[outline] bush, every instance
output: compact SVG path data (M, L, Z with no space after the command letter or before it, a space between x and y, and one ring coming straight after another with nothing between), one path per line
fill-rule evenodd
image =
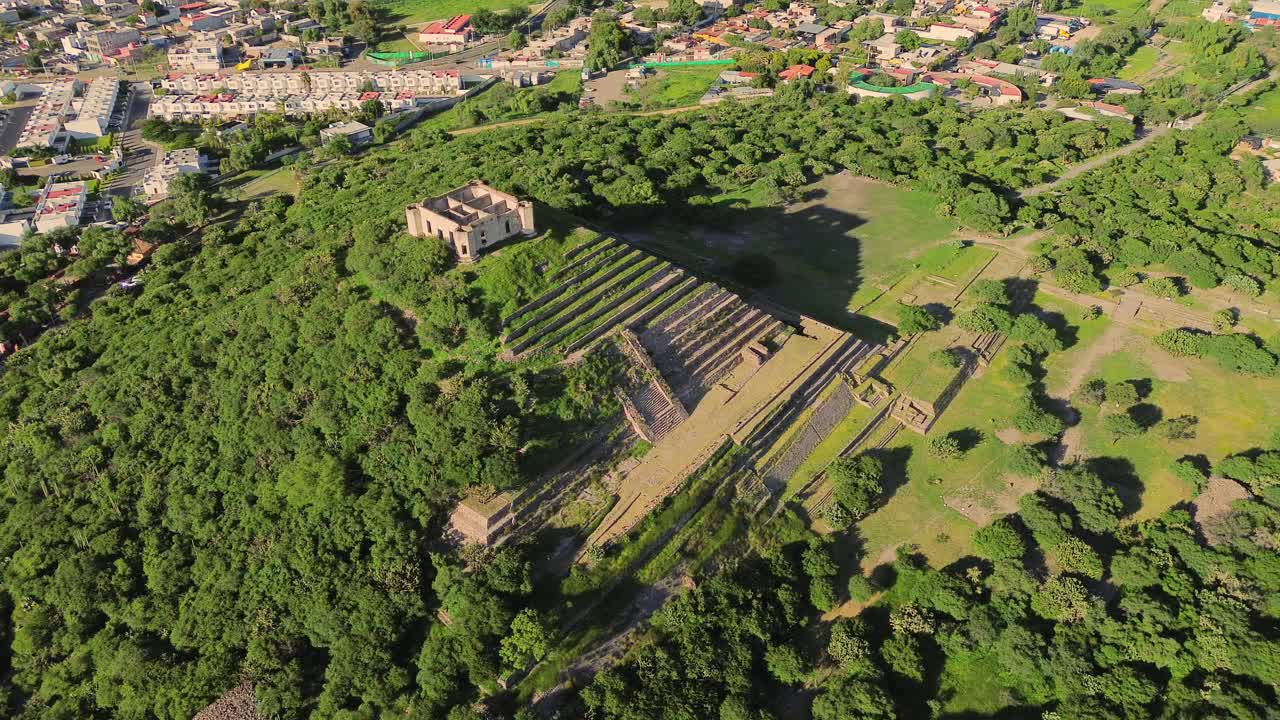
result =
M1021 558L1025 554L1026 546L1020 534L1006 521L1001 519L976 531L973 538L973 545L975 550L980 556L993 561Z
M868 577L858 573L855 574L849 578L848 589L849 597L855 602L860 603L864 603L870 599L878 590Z
M1233 274L1226 277L1223 282L1224 285L1232 290L1251 297L1259 297L1262 293L1262 285L1255 279L1247 275L1239 274Z
M1277 359L1271 352L1259 345L1256 339L1249 335L1237 333L1226 335L1208 336L1203 344L1205 356L1215 360L1222 367L1242 374L1266 376L1275 375L1277 368Z
M1096 407L1100 406L1107 397L1108 386L1106 382L1099 378L1094 378L1085 382L1076 394L1076 398L1079 403Z
M1175 279L1168 277L1157 277L1146 280L1143 284L1148 292L1158 297L1171 298L1180 297L1183 293L1181 285Z
M1006 466L1009 472L1025 477L1035 477L1041 475L1048 463L1048 459L1044 451L1035 445L1023 444L1014 446L1011 450Z
M947 368L956 369L961 366L961 360L958 353L948 349L943 349L932 352L929 357L932 364L936 364Z
M765 663L771 675L784 684L793 685L798 684L804 680L808 672L803 657L791 645L769 646L765 654Z
M1111 280L1112 284L1119 287L1129 287L1135 285L1141 281L1141 277L1137 271L1129 267L1125 267L1113 273Z
M897 309L898 323L898 332L904 336L909 336L924 332L938 330L941 326L940 321L923 308L919 306L900 303Z
M1144 430L1136 420L1127 413L1107 415L1103 420L1104 429L1112 436L1114 442L1123 437L1129 437L1142 434Z
M1052 549L1061 569L1066 572L1079 574L1094 580L1101 580L1103 573L1103 563L1097 552L1082 540L1074 536L1068 536Z
M843 505L855 519L860 518L870 512L874 504L882 492L883 468L880 462L873 457L864 454L853 458L841 458L832 463L828 471L834 486L833 494L835 501Z
M1040 407L1032 396L1028 395L1019 401L1020 406L1011 417L1012 425L1021 432L1029 434L1039 434L1050 437L1060 434L1065 428L1061 420L1052 414Z
M851 512L839 502L832 502L827 505L823 512L823 518L832 529L837 531L847 529L855 520Z
M1022 314L1015 319L1009 331L1010 338L1024 343L1033 350L1039 353L1046 354L1063 349L1063 345L1055 330L1037 316L1029 314Z
M1117 406L1126 407L1133 405L1140 399L1137 388L1132 382L1126 381L1115 383L1106 386L1105 391L1106 401Z
M1238 313L1232 308L1225 308L1214 313L1212 320L1214 331L1221 334L1229 332L1236 324L1238 320Z
M859 619L840 619L833 624L827 648L828 655L845 669L864 663L871 654L871 646L867 639L868 630L864 622Z
M985 333L996 332L1007 333L1013 325L1014 320L1010 313L1002 307L989 304L979 304L969 311L960 315L956 319L956 325L962 329L977 333Z
M1160 347L1171 354L1181 357L1199 357L1204 353L1206 335L1183 329L1171 329L1160 333L1154 338L1154 342Z
M1183 415L1167 419L1158 424L1158 433L1163 437L1171 440L1194 439L1197 434L1198 417L1191 415Z
M929 453L935 458L946 459L958 459L963 455L963 451L958 440L950 434L945 435L938 435L930 438L927 445Z
M1181 459L1174 462L1170 468L1175 477L1189 485L1193 490L1196 495L1203 492L1207 484L1207 477L1201 469L1194 463L1185 459Z
M976 302L980 304L1007 305L1010 301L1004 283L997 280L984 278L975 281L971 286L967 294Z
M828 612L836 607L838 600L835 582L831 577L816 577L810 579L810 601L814 608L822 612Z

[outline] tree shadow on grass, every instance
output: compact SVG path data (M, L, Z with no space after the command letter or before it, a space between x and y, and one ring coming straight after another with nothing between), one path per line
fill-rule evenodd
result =
M1138 476L1135 467L1131 461L1126 458L1114 457L1093 457L1085 461L1085 467L1098 475L1103 484L1114 489L1122 502L1124 515L1131 515L1141 508L1141 499L1144 488L1144 484Z
M862 242L852 233L868 220L855 214L823 206L809 207L796 212L786 212L786 207L744 207L742 200L725 200L706 207L674 207L665 212L655 212L652 207L616 210L614 217L617 232L683 266L715 278L733 289L756 293L795 312L801 313L843 330L878 337L888 337L889 326L856 316L847 309L854 295L864 284ZM768 279L768 273L748 273L770 282L749 286L739 280L742 258L752 256L771 258L777 274ZM806 195L804 200L822 199L824 191L818 190L819 195Z
M882 486L882 492L876 503L876 509L883 507L894 495L898 489L908 482L907 465L914 450L910 447L894 447L892 448L880 448L868 450L865 454L880 461L883 467Z
M962 453L966 453L975 448L986 439L984 433L972 427L968 427L951 432L948 436L956 440Z
M1149 430L1161 421L1163 417L1163 411L1158 406L1148 403L1140 403L1129 407L1127 411L1128 416L1136 422L1142 429Z

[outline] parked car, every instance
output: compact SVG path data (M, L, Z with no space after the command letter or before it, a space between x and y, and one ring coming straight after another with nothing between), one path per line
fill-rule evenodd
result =
M51 159L52 164L59 165L65 164L71 161L71 156L66 154L62 154L56 155Z

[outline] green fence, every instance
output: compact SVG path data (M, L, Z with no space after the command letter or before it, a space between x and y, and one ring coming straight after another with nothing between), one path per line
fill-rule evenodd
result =
M370 52L365 55L370 61L380 65L389 66L395 66L434 59L449 54L444 52L439 53L421 52Z
M736 61L727 59L721 60L683 61L636 63L627 66L630 68L637 68L641 67L648 68L694 67L699 66L712 66L733 65Z
M935 89L934 85L930 83L920 82L915 83L909 86L901 87L881 86L873 85L862 80L855 80L850 82L851 86L864 90L888 94L899 95L904 95L911 94L923 91L931 91Z

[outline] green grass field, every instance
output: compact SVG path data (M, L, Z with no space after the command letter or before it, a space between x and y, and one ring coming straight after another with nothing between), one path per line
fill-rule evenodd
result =
M1280 133L1280 87L1264 93L1243 109L1244 116L1252 131L1261 134L1271 134Z
M654 78L649 79L631 96L645 109L657 109L673 107L679 107L696 104L723 69L718 67L697 67L680 69L661 69Z
M238 196L241 200L253 200L280 193L289 194L296 194L298 190L297 178L289 167L275 169L258 169L246 171L231 181L239 184L236 188Z
M1079 14L1095 21L1105 21L1126 18L1147 7L1149 0L1086 0L1080 5Z
M1114 441L1102 426L1102 415L1117 408L1081 408L1085 456L1116 459L1116 465L1126 472L1130 469L1140 480L1140 504L1135 515L1139 520L1155 516L1177 503L1192 498L1192 489L1174 477L1169 469L1172 462L1186 455L1204 455L1212 463L1234 452L1265 444L1275 429L1274 419L1280 412L1280 393L1275 392L1275 380L1228 373L1209 360L1175 359L1159 350L1146 337L1134 336L1125 350L1109 355L1098 362L1090 376L1113 382L1136 380L1150 383L1151 391L1140 403L1156 407L1163 418L1194 414L1199 420L1195 439L1169 440L1152 431L1139 436Z
M500 11L515 7L538 7L542 3L530 3L525 0L388 0L385 6L394 24L414 24L451 17L455 15L473 13L482 9Z
M693 221L656 223L651 232L627 233L690 265L731 277L735 260L744 256L766 256L776 268L775 280L761 291L784 305L832 324L848 325L851 310L878 294L877 285L894 282L915 265L917 257L930 248L952 238L957 226L950 219L934 213L934 196L851 175L836 173L800 190L801 200L784 207L773 205L749 190L712 198L713 209Z
M1210 0L1170 0L1160 11L1156 16L1161 19L1180 21L1200 16L1201 11L1210 5Z
M1002 375L1006 354L1002 351L981 377L970 378L929 433L929 437L959 432L978 442L958 460L941 460L928 454L927 438L904 428L883 451L890 461L890 484L900 483L884 506L858 524L865 547L864 571L893 559L893 549L902 544L916 544L937 568L969 553L969 541L980 524L947 505L948 498L955 504L970 503L976 506L973 516L997 517L1009 511L1019 494L1034 488L1034 482L1023 481L1010 488L1003 468L1011 448L997 437L1010 411L1010 399L1021 390ZM927 346L918 346L910 352L929 351ZM885 373L901 378L901 373Z
M545 96L560 96L560 102L575 102L581 92L582 84L578 73L570 71L557 73L551 81L542 86L517 89L506 83L499 82L449 109L431 116L422 121L418 126L450 130L532 117L543 114L540 103L532 101Z
M378 42L376 49L379 52L414 52L424 50L405 36L396 34Z
M1126 64L1119 73L1119 78L1127 80L1136 80L1141 78L1152 70L1160 56L1160 51L1149 45L1144 45L1131 55Z

